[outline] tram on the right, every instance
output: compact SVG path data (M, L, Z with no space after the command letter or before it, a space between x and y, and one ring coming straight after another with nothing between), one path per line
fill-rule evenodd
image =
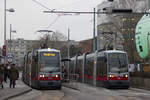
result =
M71 59L69 67L70 75L78 75L78 81L85 83L90 84L97 86L103 86L107 88L129 88L129 79L128 62L128 57L126 52L117 50L100 50L93 53L86 53L82 55L78 56L78 55L72 58Z

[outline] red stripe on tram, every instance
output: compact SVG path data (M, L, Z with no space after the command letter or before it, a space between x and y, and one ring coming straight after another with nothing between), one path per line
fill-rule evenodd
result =
M128 77L112 77L110 78L109 76L109 80L128 80Z

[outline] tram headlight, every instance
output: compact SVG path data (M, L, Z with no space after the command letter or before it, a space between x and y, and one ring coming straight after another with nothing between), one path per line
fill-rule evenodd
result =
M126 73L125 77L127 78L128 76Z
M44 74L40 74L40 79L42 77L43 78L46 76Z
M112 77L112 75L109 75L109 77Z
M58 75L55 76L58 77Z
M57 77L59 77L59 75L54 76Z
M110 74L109 77L112 78L115 76L112 74Z

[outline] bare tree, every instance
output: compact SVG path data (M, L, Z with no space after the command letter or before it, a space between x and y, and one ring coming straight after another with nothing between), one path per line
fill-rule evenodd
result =
M64 34L58 31L55 32L51 33L53 34L44 34L44 35L40 37L40 45L41 45L45 44L47 48L48 47L58 49L59 49L64 45L66 44L67 38Z
M66 46L67 41L66 43L67 39L67 37L62 33L58 31L55 31L57 32L52 32L54 33L50 34L47 33L42 36L39 37L39 40L36 41L29 46L28 46L27 50L37 49L42 48L48 48L49 47L50 48L59 49L63 47L65 44Z

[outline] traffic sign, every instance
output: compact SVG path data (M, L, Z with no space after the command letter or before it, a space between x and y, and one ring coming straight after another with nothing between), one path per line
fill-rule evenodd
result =
M12 58L8 58L7 61L10 63L12 63L13 59Z

